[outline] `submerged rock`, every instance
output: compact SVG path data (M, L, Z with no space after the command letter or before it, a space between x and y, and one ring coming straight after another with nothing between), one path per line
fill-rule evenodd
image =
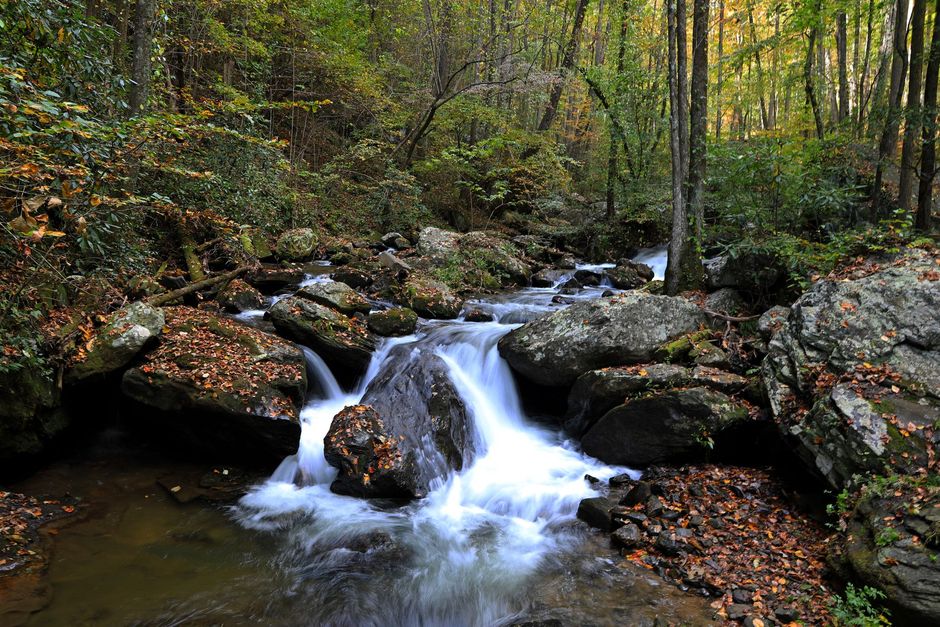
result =
M697 330L706 320L701 310L692 303L680 298L629 292L609 298L576 303L565 309L526 324L506 335L499 343L499 352L516 371L533 382L546 386L571 385L582 373L603 367L647 362L661 345L680 336Z
M632 466L646 466L653 463L686 461L691 458L702 457L722 431L747 420L748 414L745 408L723 394L704 388L689 388L657 393L629 401L605 414L582 438L582 447L586 453L607 463Z
M307 299L295 296L279 301L270 310L270 317L276 329L287 337L312 348L327 361L355 371L364 372L368 365L376 345L372 336L358 320L345 316L334 310Z
M66 380L70 382L77 382L116 371L126 366L149 344L153 343L160 334L165 322L163 310L141 301L137 301L113 313L106 324L99 329L91 343L86 345L80 359L67 371Z
M221 457L275 463L297 450L300 434L299 415L306 389L305 357L297 347L277 337L205 312L184 307L165 308L167 329L158 348L146 355L144 363L125 372L122 384L123 393L149 411L129 414L136 421L148 421L159 430L158 436L168 440L176 447L210 452Z
M330 488L335 492L365 497L418 498L428 493L432 481L465 467L474 453L473 428L468 412L450 378L446 364L437 355L404 345L394 349L383 371L367 387L361 405L346 408L335 417L324 442L326 460L341 472Z

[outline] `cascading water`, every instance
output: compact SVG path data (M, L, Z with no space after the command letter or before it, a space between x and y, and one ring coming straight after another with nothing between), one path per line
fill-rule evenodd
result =
M532 423L525 415L510 370L497 351L497 341L517 325L552 310L553 288L531 288L495 299L475 301L470 306L491 312L496 320L490 323L427 322L415 336L386 341L374 356L366 375L354 391L343 391L323 361L313 351L305 350L315 392L301 414L303 429L299 452L283 462L270 480L243 497L235 515L249 528L277 531L287 537L289 549L282 554L280 566L293 584L290 595L307 609L310 624L444 624L489 625L508 621L526 608L523 597L527 580L544 564L573 543L572 523L579 500L595 493L584 478L587 473L602 479L625 470L605 466L586 456L556 432ZM446 362L450 377L474 420L477 456L469 467L438 479L425 499L405 506L371 502L330 493L329 486L337 473L323 458L323 439L336 412L360 400L368 383L380 372L392 348L403 343L434 352ZM598 297L602 289L587 289L576 298Z

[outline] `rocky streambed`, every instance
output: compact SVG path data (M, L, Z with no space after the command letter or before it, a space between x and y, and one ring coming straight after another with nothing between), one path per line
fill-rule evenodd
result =
M96 483L68 483L85 519L59 533L48 569L53 604L17 619L63 623L70 607L89 622L239 622L361 624L624 624L740 622L755 624L826 621L829 596L847 579L880 586L900 622L937 618L933 480L940 340L938 255L915 249L820 281L790 307L766 308L767 279L754 286L746 259L708 263L711 292L668 297L657 294L658 256L646 253L653 267L627 260L599 266L578 265L550 245L425 228L414 247L400 234L327 252L335 266L259 266L198 307L130 305L103 322L64 373L65 391L17 398L21 430L4 444L17 455L44 446L97 395L118 396L118 423L133 443L75 463L75 472ZM152 568L158 592L148 604L120 603L103 592L84 599L75 591L96 575L74 566L83 549L122 570L133 552L174 557L175 569ZM801 497L843 489L831 538ZM136 528L122 522L154 507L154 525L134 543L106 541ZM63 466L51 466L17 488L29 493L52 493ZM304 233L294 233L275 246L285 258L313 255ZM125 475L136 481L111 493L93 488ZM154 462L137 468L124 455L141 447ZM147 592L131 578L118 588L133 597ZM478 291L516 283L521 287L480 296ZM187 571L196 574L188 587L178 581ZM188 461L168 463L168 452Z

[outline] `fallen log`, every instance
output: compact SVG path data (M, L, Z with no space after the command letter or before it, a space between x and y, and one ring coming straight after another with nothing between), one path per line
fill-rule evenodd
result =
M144 301L153 306L160 306L178 299L188 294L208 288L221 283L228 282L246 272L251 268L246 265L226 273L205 279L175 290L146 298Z

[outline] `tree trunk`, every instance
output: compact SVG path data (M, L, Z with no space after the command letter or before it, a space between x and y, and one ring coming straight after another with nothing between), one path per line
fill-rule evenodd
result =
M680 291L682 261L688 248L688 224L684 199L684 182L682 166L682 152L679 114L682 97L679 87L678 49L682 42L677 42L677 4L682 0L668 0L667 9L668 61L670 113L670 141L672 184L672 230L668 252L667 267L665 275L665 290L668 295L675 295Z
M870 65L871 47L873 27L875 0L869 0L867 16L866 35L866 39L864 57L862 63L862 69L857 79L856 106L857 111L856 128L856 137L860 138L864 128L864 114L871 91L866 95L865 89L868 81L868 76Z
M704 183L706 168L707 96L708 74L708 24L709 0L694 0L693 10L692 62L690 112L690 121L689 152L690 158L689 171L688 198L689 212L695 224L696 252L702 246L704 217Z
M843 11L838 11L836 18L836 40L839 84L838 87L838 111L837 122L841 123L850 116L849 86L848 75L847 44L848 33L847 30L847 14Z
M719 0L718 38L717 63L717 78L715 103L716 113L715 136L717 142L721 137L721 129L723 118L721 94L722 96L723 76L724 32L725 10L724 0Z
M538 131L547 131L551 126L556 114L562 93L566 75L573 68L587 5L590 0L578 0L577 6L570 38L566 46L560 67L559 77L552 89L549 101L538 127Z
M676 60L678 99L678 114L677 118L679 125L681 177L684 186L688 178L689 162L689 119L687 61L687 17L686 0L675 0L676 11L675 15L676 51Z
M872 205L873 217L877 218L881 211L881 194L885 168L895 154L899 128L899 120L905 71L907 63L907 0L897 0L892 61L887 114L879 144L879 150L872 193Z
M915 219L915 227L922 232L929 232L932 207L932 192L936 166L937 108L938 79L940 79L940 0L936 0L935 13L931 44L926 73L923 104L924 110L924 122L922 132L922 149L917 211Z
M810 31L804 68L804 86L807 102L811 109L813 114L815 124L817 139L824 139L824 127L821 113L816 95L815 84L813 72L813 61L815 54L815 43L819 26L813 26Z
M878 127L877 122L881 120L887 107L883 106L886 100L884 96L887 89L890 73L892 44L897 14L897 4L891 4L885 16L882 31L882 37L879 48L878 59L878 67L875 78L875 83L869 97L871 108L868 116L868 134L873 135Z
M925 18L927 0L914 0L911 22L911 56L907 106L905 116L905 129L903 139L899 185L898 206L905 211L910 210L913 182L916 172L916 138L919 133L922 118L921 103L921 90L923 63Z
M137 0L134 19L133 55L132 78L133 82L129 100L130 111L131 115L140 115L146 111L150 82L151 66L152 26L155 10L154 0Z
M769 119L767 106L765 98L765 90L764 77L753 15L752 5L748 3L747 8L749 27L751 42L753 48L757 74L757 86L761 119L761 126L763 130L769 130Z

